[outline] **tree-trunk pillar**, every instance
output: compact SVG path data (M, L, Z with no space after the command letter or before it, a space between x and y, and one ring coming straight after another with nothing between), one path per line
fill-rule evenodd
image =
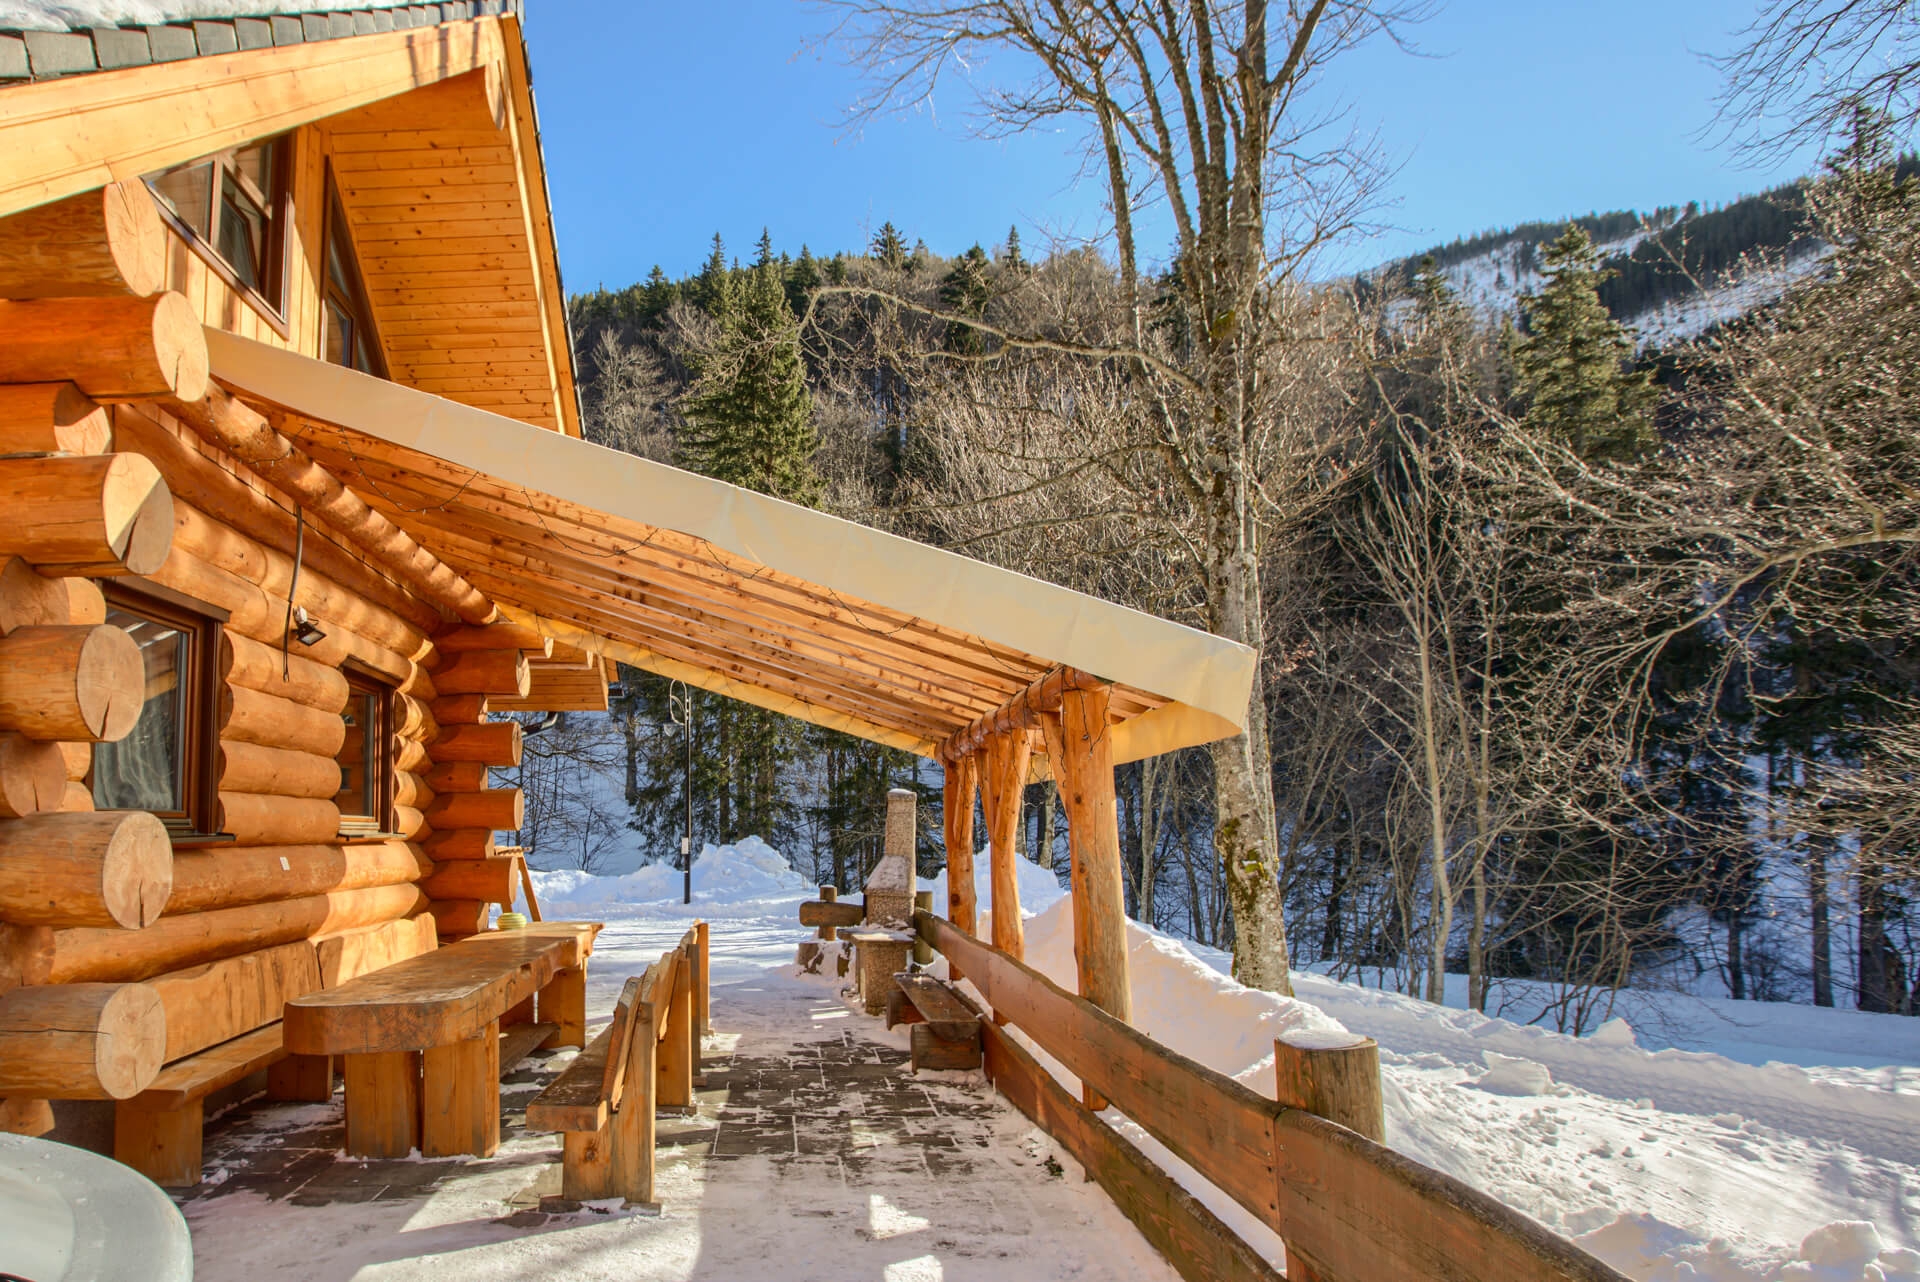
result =
M976 895L974 865L974 809L977 784L976 758L969 753L958 760L944 762L943 814L948 883L948 919L959 929L971 935L976 928Z
M1031 751L1030 740L1024 730L993 735L987 740L985 781L987 826L989 830L992 901L993 945L1016 959L1024 959L1024 930L1017 886L1015 843L1020 810L1021 788L1027 773Z
M1112 745L1108 721L1111 687L1064 692L1059 715L1043 717L1055 773L1067 812L1075 952L1080 994L1124 1022L1131 1019L1131 1009L1124 880L1118 830Z

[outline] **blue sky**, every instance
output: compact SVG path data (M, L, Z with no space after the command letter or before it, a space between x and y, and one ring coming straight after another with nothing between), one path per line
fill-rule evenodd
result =
M936 111L882 121L851 135L837 123L860 84L834 48L813 47L828 15L795 0L529 0L527 27L563 269L569 291L619 287L642 278L655 262L675 276L696 270L716 230L744 258L765 224L783 251L855 249L886 219L943 254L998 241L1016 224L1031 251L1055 236L1097 236L1105 219L1097 183L1078 181L1078 149L1070 135L1037 132L998 142L971 136L964 84L949 85ZM1364 266L1497 225L1599 209L1727 200L1806 170L1813 158L1801 155L1769 171L1743 168L1700 132L1711 124L1717 76L1700 55L1729 48L1757 0L1453 0L1413 33L1422 57L1384 46L1358 51L1326 83L1399 162L1383 217L1393 229L1342 250L1339 266Z

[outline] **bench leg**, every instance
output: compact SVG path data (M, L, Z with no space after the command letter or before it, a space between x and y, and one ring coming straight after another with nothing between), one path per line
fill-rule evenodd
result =
M568 1132L563 1135L562 1197L577 1201L590 1201L622 1196L615 1184L612 1154L612 1121L599 1132Z
M693 1039L691 966L675 966L675 987L669 1004L667 1021L658 1056L657 1085L654 1095L656 1108L684 1112L693 1112Z
M278 1101L313 1102L325 1103L331 1099L333 1088L333 1059L329 1056L291 1054L268 1067L267 1098Z
M655 1092L650 1088L655 1080L658 1053L650 1025L641 1025L630 1045L622 1100L609 1122L616 1192L635 1203L651 1203L654 1199L655 1145Z
M556 1024L559 1030L542 1044L540 1050L563 1046L586 1047L586 967L584 959L580 966L557 972L539 994L538 1021Z
M710 990L709 986L710 966L710 935L708 923L704 920L696 923L695 930L698 950L696 959L695 1016L695 1037L704 1037L712 1034L710 1015Z
M427 1048L423 1056L421 1152L426 1158L462 1155L490 1156L498 1150L500 1133L499 1081L499 1025L495 1021L473 1037L447 1045Z
M421 1057L418 1052L345 1054L346 1152L354 1157L405 1157L420 1144Z
M120 1101L115 1108L114 1158L165 1188L188 1188L200 1183L202 1176L202 1154L203 1102L197 1099L177 1107L153 1108L132 1100Z

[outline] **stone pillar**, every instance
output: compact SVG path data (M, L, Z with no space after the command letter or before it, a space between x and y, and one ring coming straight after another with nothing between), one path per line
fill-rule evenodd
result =
M857 947L857 975L860 994L868 1014L881 1014L893 975L905 969L911 945L910 936L916 881L914 850L916 797L910 790L898 789L889 792L883 854L865 883L865 917ZM884 931L898 934L899 938L873 938Z

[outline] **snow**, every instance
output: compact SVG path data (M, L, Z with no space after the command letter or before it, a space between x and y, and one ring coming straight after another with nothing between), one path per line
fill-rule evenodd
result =
M1245 988L1227 977L1228 957L1134 924L1129 937L1136 1025L1181 1053L1270 1094L1273 1040L1333 1042L1361 1033L1381 1043L1389 1145L1513 1205L1641 1282L1920 1282L1920 1021L1803 1007L1644 993L1585 1039L1302 972L1294 1000ZM502 1228L502 1200L527 1182L526 1164L552 1160L545 1149L527 1142L424 1201L299 1208L298 1242L326 1244L326 1269L261 1228L286 1210L238 1194L189 1205L207 1282L252 1282L286 1259L286 1275L378 1279L426 1277L452 1267L471 1277L547 1276L656 1278L793 1276L789 1263L847 1251L817 1216L765 1204L772 1187L721 1188L671 1166L660 1217L591 1216L565 1232ZM831 995L835 981L793 974L797 904L814 890L763 841L703 849L695 868L695 904L681 905L679 871L661 863L607 878L572 872L535 874L550 916L583 915L607 921L590 974L589 1008L603 1019L621 985L702 916L711 922L714 1009L752 1036L804 1038L824 1021L860 1017ZM1072 908L1056 873L1023 861L1018 867L1029 964L1072 987ZM1019 1277L1135 1276L1140 1241L1123 1225L1098 1238L1109 1253L1069 1263L1060 1251L1021 1261ZM1266 1229L1122 1118L1127 1134L1260 1250L1280 1250ZM863 1258L867 1276L959 1278L952 1259L918 1249ZM856 1207L869 1242L913 1241L924 1207ZM1054 1209L1072 1226L1108 1222L1113 1212L1096 1188L1069 1180L1077 1199ZM976 860L980 922L991 921L985 855ZM1021 1128L1002 1137L1011 1150L1045 1138ZM930 880L937 906L946 904L945 874ZM1016 1205L1010 1190L987 1190L995 1205ZM846 1191L821 1188L825 1204Z
M361 0L330 6L318 0L311 3L276 3L272 0L0 0L0 30L60 30L104 26L157 24L192 19L225 19L239 17L401 7L418 0Z

